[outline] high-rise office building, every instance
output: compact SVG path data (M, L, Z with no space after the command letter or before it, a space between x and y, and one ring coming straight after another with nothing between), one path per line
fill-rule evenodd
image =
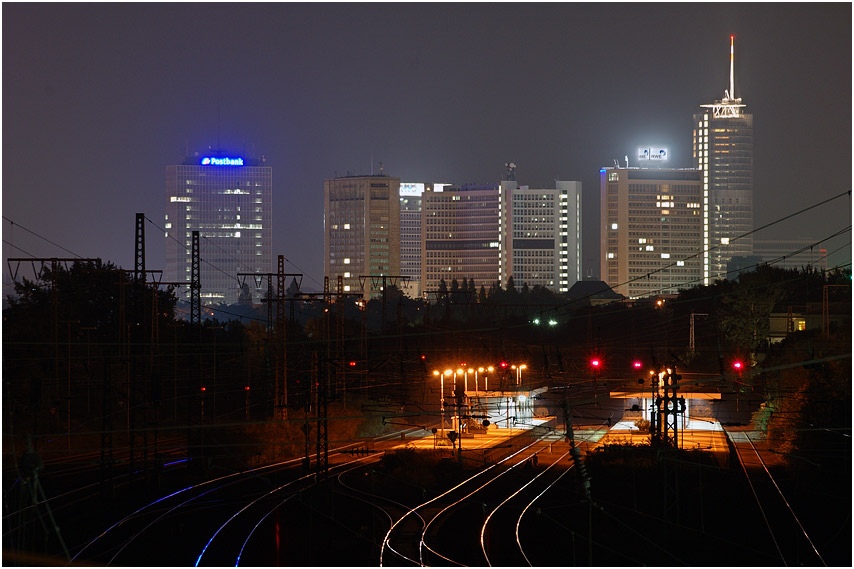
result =
M435 187L422 195L422 232L421 275L422 291L428 295L439 290L442 280L449 289L455 278L460 285L463 278L474 281L477 288L482 285L488 288L501 278L500 243L501 236L499 194L499 184L473 185L458 187Z
M165 281L190 283L192 264L192 231L200 231L200 297L203 304L236 303L242 292L251 294L252 286L241 292L237 273L270 273L272 268L272 168L266 165L266 160L215 154L188 156L181 164L166 166L166 204L165 229L166 258ZM178 298L189 299L189 286L177 289Z
M752 236L740 237L753 230L753 115L745 112L746 105L734 94L734 40L731 36L730 85L723 98L713 103L701 105L704 111L694 115L693 146L694 166L702 172L704 229L703 256L703 276L705 285L718 278L725 278L726 266L729 259L735 256L752 256Z
M555 292L565 292L581 278L581 182L556 181L555 188L537 189L518 185L512 168L508 179L496 184L444 187L438 184L422 195L422 251L421 258L423 290L429 293L439 290L442 280L449 289L454 281L473 281L476 290L483 286L488 289L496 282L505 288L511 275L516 286L542 286Z
M500 183L503 223L506 232L502 239L502 285L511 274L516 285L542 286L555 292L566 293L581 277L581 181L555 181L555 188L533 189L527 186L518 186L515 180L507 180Z
M808 266L815 270L827 270L827 251L824 244L812 239L805 239L755 239L753 243L754 256L760 258L762 262L770 263L775 267L789 269L802 269Z
M381 174L377 176L348 176L324 180L324 244L325 276L329 277L331 288L337 287L337 277L342 276L344 292L361 293L366 300L382 294L382 276L401 276L400 225L400 179ZM385 283L401 285L387 280Z
M703 189L700 170L691 169L602 168L600 173L601 219L600 232L602 280L616 292L631 298L676 293L682 288L688 288L701 284L702 276L703 211L702 207Z
M421 218L422 200L425 184L421 183L400 183L400 274L408 278L408 283L404 293L413 298L421 298L420 280L421 276Z

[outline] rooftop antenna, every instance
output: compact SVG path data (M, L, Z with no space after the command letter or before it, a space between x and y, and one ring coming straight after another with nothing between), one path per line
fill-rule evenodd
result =
M629 160L627 155L625 155L626 168L630 167L629 166Z
M734 90L734 35L731 35L731 54L730 77L730 83L729 98L735 99Z
M613 160L615 167L615 168L619 168L619 164L617 159L613 159Z

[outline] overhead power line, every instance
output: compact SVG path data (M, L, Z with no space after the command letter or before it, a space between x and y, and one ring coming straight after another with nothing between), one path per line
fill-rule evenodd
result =
M72 251L39 234L21 225L16 223L12 220L5 216L3 216L3 219L11 223L13 227L16 226L41 239L77 257L82 258L82 256Z

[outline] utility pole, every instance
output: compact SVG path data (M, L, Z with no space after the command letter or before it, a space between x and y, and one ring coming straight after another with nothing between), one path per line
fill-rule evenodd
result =
M690 315L690 322L689 345L689 352L695 352L695 316L709 316L705 313L696 313L692 312Z
M268 344L272 345L274 330L278 332L281 338L281 345L282 355L278 359L274 381L274 414L283 420L287 420L288 412L287 365L287 324L285 320L285 298L287 277L294 277L298 289L304 274L290 273L284 273L285 255L278 255L276 273L251 273L243 272L237 273L238 281L242 290L245 283L245 277L250 276L255 278L256 289L259 289L263 279L267 278L267 297L261 301L267 303L267 315ZM273 316L273 306L276 302L276 317L274 323ZM273 292L273 278L276 278L276 293ZM291 321L293 314L293 299L288 299L291 303Z

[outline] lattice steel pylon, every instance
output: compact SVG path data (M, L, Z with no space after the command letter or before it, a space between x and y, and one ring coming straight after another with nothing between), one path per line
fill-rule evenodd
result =
M685 402L684 397L677 397L678 391L678 385L681 375L677 374L675 366L666 365L664 371L659 374L661 380L655 406L658 416L656 423L656 435L661 443L669 443L676 447L679 446L678 432L679 428L679 414L684 416L685 408Z
M143 213L137 213L135 231L135 259L131 299L135 306L133 317L138 325L131 327L133 337L128 338L129 343L128 400L129 424L129 465L131 482L141 472L144 481L148 476L148 426L151 403L149 399L151 370L140 364L144 357L143 348L147 321L145 311L145 283L146 279L145 262L145 217Z
M286 279L284 269L284 255L278 255L277 276L277 308L276 327L281 336L281 342L282 354L280 359L281 363L281 390L278 401L276 403L281 418L286 421L288 416L287 357L287 326L285 320L285 283Z
M145 217L144 213L136 213L135 251L134 282L145 281L145 227L144 225Z
M317 403L316 407L317 411L316 465L317 473L317 478L325 480L328 475L328 405L329 374L330 363L327 359L320 357L317 369L317 377L315 381L316 385Z
M201 311L200 292L201 288L200 279L200 256L199 231L192 231L192 252L191 271L190 294L191 303L190 314L190 324L201 324Z

